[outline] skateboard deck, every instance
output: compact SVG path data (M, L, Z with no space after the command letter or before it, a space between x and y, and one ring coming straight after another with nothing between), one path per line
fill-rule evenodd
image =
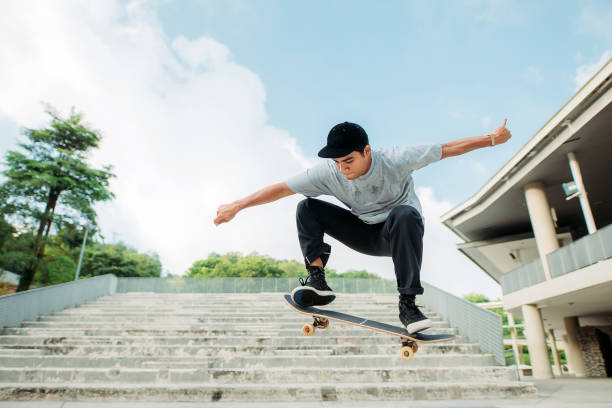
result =
M401 354L403 359L410 360L418 349L417 343L429 343L449 341L457 337L451 334L440 334L408 333L404 327L400 327L364 318L344 313L312 307L303 307L295 303L289 294L285 294L284 298L287 304L296 311L303 314L312 316L314 319L314 323L304 325L302 329L302 333L307 336L314 334L316 326L325 330L329 325L329 320L339 321L343 323L349 324L397 336L402 339L402 345Z

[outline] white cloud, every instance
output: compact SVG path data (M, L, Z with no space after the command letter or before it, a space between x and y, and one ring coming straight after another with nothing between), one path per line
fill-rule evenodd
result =
M286 223L296 209L290 200L240 213L235 222L215 228L213 221L218 205L243 197L264 186L278 182L302 170L308 162L293 139L284 131L266 124L264 87L256 74L232 62L226 46L206 37L190 40L183 37L167 40L153 12L144 4L133 2L124 7L120 3L40 2L35 5L20 1L5 4L0 25L0 115L23 126L43 126L47 121L39 101L49 102L65 113L74 105L85 114L85 120L104 134L104 140L92 161L96 164L112 164L118 177L111 184L117 200L99 206L99 220L104 234L110 238L117 232L120 238L142 250L158 251L165 266L174 273L181 273L195 260L213 251L222 252L243 248L298 258L299 246L287 239Z
M501 287L496 283L477 266L456 249L456 244L462 242L457 236L440 222L440 217L454 206L449 202L436 199L434 191L431 187L419 187L416 192L422 204L425 220L425 229L423 261L421 279L435 286L460 296L471 292L482 293L491 298L501 298Z
M286 131L267 125L265 88L256 74L232 61L229 48L210 37L168 39L149 5L136 1L124 5L121 1L87 2L41 2L15 1L4 2L0 23L0 114L7 121L30 127L45 126L47 119L39 102L46 101L65 113L73 106L85 114L85 121L103 132L104 141L92 160L95 165L112 164L117 175L111 186L117 197L114 201L98 206L99 221L106 238L118 234L119 238L143 251L154 250L160 254L164 268L175 274L184 272L193 261L207 256L209 252L255 251L281 259L302 259L295 224L295 207L303 197L295 195L270 204L246 209L228 223L215 227L213 221L218 206L246 196L261 188L288 178L317 161L304 155L296 141ZM440 224L439 216L450 208L450 204L436 201L432 189L420 189L426 220L425 252L422 279L459 295L474 289L495 297L499 290L455 249L455 236ZM368 269L387 278L393 278L392 259L361 255L330 239L334 249L329 266L341 272L347 269Z
M578 91L598 70L612 58L612 50L606 50L602 55L598 61L590 64L586 64L580 65L577 69L574 77L574 81L575 87L574 91Z

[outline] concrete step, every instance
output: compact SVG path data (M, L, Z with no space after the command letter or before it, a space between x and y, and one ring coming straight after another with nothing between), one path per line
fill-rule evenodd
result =
M40 368L36 369L18 368L0 368L0 382L41 383L60 383L64 382L84 384L101 383L149 383L153 384L170 383L211 383L228 384L281 383L290 378L299 378L302 383L403 382L417 383L426 382L499 382L514 381L515 373L512 367L468 367L416 367L374 368L337 368L331 369L318 367L308 368L281 368L195 369L113 368Z
M234 328L220 329L203 327L199 328L192 328L188 327L174 330L161 327L148 329L127 328L123 329L103 328L79 329L27 328L4 328L3 335L30 335L56 337L89 336L149 336L153 335L160 336L192 335L211 336L230 336L234 335L291 337L301 332L302 324L296 324L295 329L276 329L270 330L258 328L249 329L238 326ZM316 330L314 336L345 336L358 335L385 336L389 335L372 330L349 325L337 324L324 330ZM457 334L457 328L431 328L425 332L429 334Z
M274 320L269 320L261 322L257 322L249 320L241 322L238 326L237 323L220 321L210 322L206 324L202 322L187 322L180 320L171 321L139 322L131 322L122 320L118 321L90 322L56 322L24 321L21 328L72 329L82 329L101 328L125 330L125 329L142 330L156 330L163 326L166 330L196 330L213 328L217 330L231 330L237 328L244 330L258 330L265 331L293 329L300 324L312 323L312 319L307 319L296 320L285 322L278 322ZM431 328L450 328L449 322L437 321L433 321ZM401 326L401 321L387 321L386 323ZM344 325L342 322L331 321L330 326Z
M97 401L262 401L371 401L425 399L494 399L536 397L536 391L531 383L517 383L515 367L497 367L492 355L481 353L479 345L460 335L453 342L421 344L415 357L407 362L400 357L401 339L386 334L332 321L326 330L318 329L314 336L302 336L301 327L313 319L296 313L283 303L282 293L248 294L173 294L131 293L103 297L81 306L23 323L23 327L5 329L0 337L0 401L50 400ZM397 307L397 295L343 294L329 308L400 326ZM434 327L426 333L458 333L439 316L423 307L424 313L434 320Z
M246 307L241 308L237 307L229 311L222 311L207 309L201 309L192 311L183 309L171 310L155 310L150 308L145 310L140 311L131 309L123 309L108 311L98 309L86 310L75 310L56 312L50 316L65 316L69 317L98 318L120 317L133 318L143 317L144 318L156 318L172 316L191 318L213 317L220 316L230 316L238 318L243 317L266 317L271 316L289 318L299 316L294 310L284 308L280 310L274 310L277 308L270 308L263 310L258 310ZM370 310L334 309L330 310L371 318L381 318L392 316L396 317L399 313L398 308L392 308L388 310ZM439 315L433 312L421 309L424 314L436 319L440 319Z
M534 386L525 383L509 382L492 383L488 382L456 383L451 382L437 383L436 382L412 384L408 387L405 382L395 383L358 383L346 384L342 383L330 384L323 383L293 384L284 382L268 384L138 384L81 384L63 383L57 384L35 383L0 383L0 400L25 401L44 398L46 400L95 401L109 400L120 401L166 401L170 402L243 401L361 401L446 399L450 400L461 399L507 398L514 399L535 397L537 392Z
M388 355L396 355L399 342L388 341L377 345L312 345L305 342L291 346L266 345L246 346L228 346L223 344L204 346L190 346L162 345L154 344L146 346L142 345L121 346L105 345L7 345L0 347L0 356L15 356L24 354L33 355L58 355L81 356L150 356L154 357L163 356L175 356L179 357L194 356L208 356L227 355L228 353L244 355L315 355L319 356L334 355L363 355L367 354ZM428 354L434 355L463 353L476 354L480 352L480 347L476 344L456 344L434 343L419 346L419 355Z
M106 368L110 367L187 368L215 368L286 367L288 363L295 367L317 367L323 365L328 368L367 367L379 367L383 368L404 366L419 367L495 366L493 355L473 354L450 354L439 355L417 354L411 361L401 360L400 348L398 344L397 355L336 355L319 357L295 355L288 360L286 356L245 356L228 353L224 356L160 357L153 358L145 356L141 357L118 357L98 356L94 357L68 356L0 356L0 367L26 367L30 368L47 367L67 368L72 367Z
M307 315L294 315L288 316L281 316L277 315L269 316L259 316L246 318L237 316L223 315L210 316L202 315L184 316L176 315L171 318L163 316L140 316L136 315L130 316L112 316L112 320L121 320L122 323L140 323L144 324L163 323L170 321L183 324L212 324L222 322L238 324L243 323L273 323L273 324L301 322L311 320ZM41 316L36 320L27 322L32 322L55 323L59 324L66 323L75 323L75 316ZM82 319L88 323L103 323L111 321L110 316L87 316ZM390 324L400 324L398 316L392 315L386 315L381 318L373 319L382 322ZM436 317L428 316L433 322L448 324L448 322Z
M33 345L51 345L56 344L77 346L101 344L110 345L129 345L140 346L163 345L172 345L176 346L187 345L213 346L218 345L220 338L211 336L134 336L130 337L118 336L79 336L69 337L6 335L0 337L0 344L5 346L18 345L28 346ZM371 346L380 345L384 341L378 336L388 336L382 334L375 336L368 335L342 336L312 336L307 338L303 335L297 335L284 337L272 336L226 336L222 338L222 344L226 346L251 346L262 345L280 347L312 345L323 346L328 345ZM458 335L455 340L447 341L442 344L455 344L468 343L468 336ZM390 337L388 341L394 341Z

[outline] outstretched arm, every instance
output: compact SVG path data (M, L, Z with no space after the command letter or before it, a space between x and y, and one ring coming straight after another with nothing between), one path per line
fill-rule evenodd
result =
M225 204L218 207L217 216L214 220L215 225L230 221L236 214L236 213L245 208L271 202L295 193L289 188L285 182L281 182L264 188L244 198L229 204Z
M447 157L460 155L476 149L503 143L510 139L511 133L505 127L507 119L504 119L502 125L496 129L493 133L483 136L470 137L456 140L442 145L442 159Z

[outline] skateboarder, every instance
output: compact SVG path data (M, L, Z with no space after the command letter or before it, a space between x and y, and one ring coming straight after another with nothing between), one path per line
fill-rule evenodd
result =
M296 217L299 241L308 275L291 293L294 302L304 306L329 304L336 297L326 282L324 269L331 255L331 246L323 241L324 232L360 253L376 256L390 256L393 261L399 295L399 319L410 334L431 327L431 321L415 306L415 296L423 293L420 278L424 226L421 206L415 191L412 172L429 164L450 156L456 156L478 148L504 143L512 136L503 122L492 134L460 139L444 144L434 144L398 147L388 149L370 148L367 132L355 123L344 122L332 127L327 138L327 145L319 151L318 156L333 159L317 165L280 183L264 188L245 198L218 207L215 225L230 221L238 211L248 207L266 203L297 193L308 197L298 203ZM322 194L334 196L348 207L350 211L328 202L312 198Z

